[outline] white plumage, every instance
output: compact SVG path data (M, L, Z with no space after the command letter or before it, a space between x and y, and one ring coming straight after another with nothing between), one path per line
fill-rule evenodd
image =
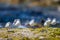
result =
M34 19L32 19L29 23L29 25L33 26L34 22Z
M8 21L5 26L6 27L10 27L11 25L10 21L9 23Z
M49 23L50 25L51 19L49 18L45 21L44 26L47 26Z
M13 23L13 25L17 26L21 25L20 19L15 19Z
M54 18L51 23L53 25L57 24L56 23L56 18Z

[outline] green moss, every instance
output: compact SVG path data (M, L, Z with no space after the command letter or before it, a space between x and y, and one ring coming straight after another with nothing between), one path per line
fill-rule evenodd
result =
M0 30L1 31L3 32L0 32L0 38L7 38L11 37L12 39L13 40L60 40L60 28L56 28L56 29L48 27L47 28L45 27L43 28L38 28L32 29L34 28L28 28L30 31L34 33L34 35L39 34L38 37L31 37L33 38L26 37L22 37L24 36L19 33L19 35L14 36L12 35L8 37L9 34L13 34L19 32L21 32L19 31L24 29L17 29L17 28L12 31L9 31L5 32L6 29L5 28L1 29ZM40 36L42 36L46 38L39 39ZM10 28L10 30L11 30L11 29ZM3 30L5 31L2 31ZM46 31L47 31L47 32L46 33ZM27 33L28 33L28 32L27 31ZM16 36L17 36L17 37L16 38Z

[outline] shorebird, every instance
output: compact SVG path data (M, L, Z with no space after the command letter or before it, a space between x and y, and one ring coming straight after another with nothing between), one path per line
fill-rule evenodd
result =
M34 21L36 20L32 19L29 23L30 26L34 26L35 21L34 23Z
M51 21L51 19L49 18L45 21L44 26L45 26L49 25Z
M10 27L11 25L10 21L9 23L8 21L5 26L6 27Z
M51 23L53 25L55 25L57 21L56 22L56 18L54 18Z
M14 26L20 26L21 24L20 19L15 19L13 23Z

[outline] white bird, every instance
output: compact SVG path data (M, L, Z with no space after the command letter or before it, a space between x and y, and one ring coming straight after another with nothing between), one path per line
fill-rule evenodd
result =
M35 20L33 18L29 23L30 26L33 26Z
M53 25L55 25L57 21L56 22L56 18L54 18L51 23Z
M45 26L49 25L51 21L51 19L49 18L45 21L44 26Z
M51 19L49 18L48 17L47 22L51 22Z
M15 19L13 23L14 26L18 26L21 25L20 19Z
M9 23L8 21L5 26L6 27L10 27L11 25L10 21Z

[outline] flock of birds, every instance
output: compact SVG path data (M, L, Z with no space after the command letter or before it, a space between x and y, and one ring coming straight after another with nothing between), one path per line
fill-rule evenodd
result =
M34 26L35 22L35 20L33 18L31 21L27 22L23 25L21 23L20 19L15 19L13 23L9 22L8 21L5 25L5 28L11 28L9 27L16 28L27 28L26 24L27 26L29 24L32 28ZM56 25L57 23L56 19L55 17L52 21L50 18L46 18L48 19L43 23L43 26L46 26L51 24L52 25Z
M49 24L54 25L57 23L56 18L55 17L52 21L50 18L47 18L47 19L44 24L44 26L51 25Z

